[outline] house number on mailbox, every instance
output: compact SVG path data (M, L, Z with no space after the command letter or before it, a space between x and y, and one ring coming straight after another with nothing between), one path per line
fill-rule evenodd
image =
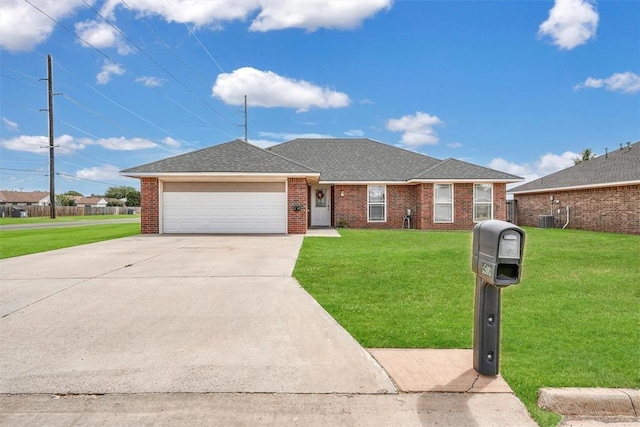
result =
M491 265L484 263L482 265L482 274L489 276L492 276L493 274L493 269Z

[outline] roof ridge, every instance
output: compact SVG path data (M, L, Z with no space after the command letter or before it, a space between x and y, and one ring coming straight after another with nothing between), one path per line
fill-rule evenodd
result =
M277 153L271 151L270 149L271 147L264 148L248 143L247 144L251 145L256 148L260 149L272 155L280 158L302 167L312 172L319 173L321 173L320 172L308 166L291 159L288 158ZM280 145L282 144L277 144Z

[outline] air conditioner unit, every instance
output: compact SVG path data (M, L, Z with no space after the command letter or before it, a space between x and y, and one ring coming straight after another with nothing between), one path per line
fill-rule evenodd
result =
M550 215L540 215L539 217L538 224L538 228L546 229L547 228L554 228L554 216Z

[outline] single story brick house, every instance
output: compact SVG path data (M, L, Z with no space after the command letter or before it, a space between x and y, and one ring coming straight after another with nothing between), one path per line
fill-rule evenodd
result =
M39 191L33 192L11 191L0 191L0 206L8 205L23 206L37 205L40 206L47 206L50 204L49 193Z
M264 149L238 140L120 171L122 175L141 179L142 232L150 234L165 233L280 233L303 234L311 227L385 228L391 229L410 228L425 230L466 230L485 219L506 219L506 184L521 181L520 177L453 159L440 160L368 139L297 139Z
M631 234L640 234L640 142L624 145L616 150L509 190L513 194L516 207L516 224L528 226L540 226L541 216L553 217L551 225L558 227Z

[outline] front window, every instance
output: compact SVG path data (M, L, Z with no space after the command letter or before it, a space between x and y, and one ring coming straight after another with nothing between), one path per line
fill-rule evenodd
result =
M370 185L368 188L368 222L386 222L386 186L380 186Z
M474 195L473 218L474 222L478 222L486 220L492 219L493 215L493 207L492 184L474 184Z
M453 223L453 184L436 184L434 187L434 222L439 223Z

